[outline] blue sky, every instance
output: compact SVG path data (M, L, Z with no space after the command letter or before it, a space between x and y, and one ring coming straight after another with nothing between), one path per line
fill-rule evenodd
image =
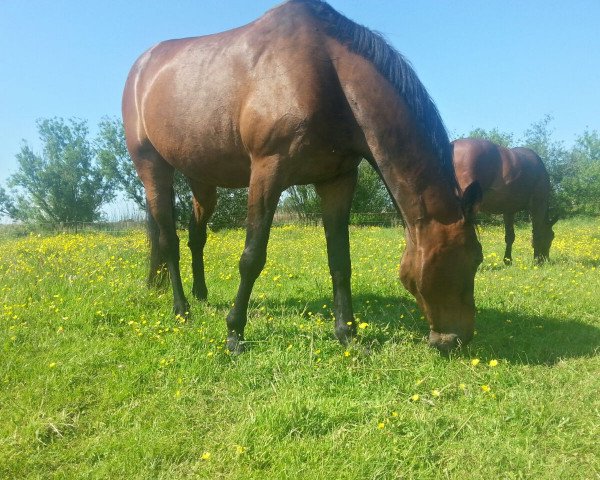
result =
M518 0L453 1L415 0L330 0L331 5L352 19L384 34L391 43L410 60L435 101L451 134L461 135L476 127L497 128L520 135L529 125L549 114L553 116L554 138L570 145L586 128L600 130L600 0ZM91 1L57 0L0 0L0 184L16 167L15 154L19 151L22 139L37 147L36 119L57 116L88 119L92 133L102 116L120 116L120 99L123 85L130 66L141 52L161 40L218 32L248 23L279 2L268 0Z

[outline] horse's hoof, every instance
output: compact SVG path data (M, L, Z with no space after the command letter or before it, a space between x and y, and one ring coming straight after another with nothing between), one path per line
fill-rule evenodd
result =
M346 325L343 327L338 327L335 331L335 335L338 340L343 346L347 346L352 343L355 339L356 335L356 330Z
M230 354L235 356L243 353L246 349L245 342L239 336L235 335L236 336L227 336L227 349L229 350Z
M505 265L509 266L510 265L512 264L512 258L504 258L503 260Z
M192 288L192 293L195 298L200 301L206 301L208 296L208 292L206 288Z
M188 320L190 317L190 306L188 302L185 302L185 304L178 306L174 306L173 310L176 317L184 320Z

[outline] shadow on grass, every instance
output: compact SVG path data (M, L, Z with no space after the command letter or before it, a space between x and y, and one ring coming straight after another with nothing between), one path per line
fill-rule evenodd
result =
M476 319L476 336L469 346L452 354L456 358L478 356L485 358L495 358L518 364L554 364L562 359L592 356L600 353L600 328L591 325L572 318L561 318L545 317L491 308L483 308L478 311ZM415 302L405 297L397 297L359 294L353 296L355 315L361 320L378 327L365 333L362 338L373 345L369 347L375 351L386 342L398 338L405 341L425 342L429 329L426 320L421 319L421 314ZM259 304L271 312L276 324L278 312L300 313L308 317L308 312L315 314L321 313L328 319L331 315L331 297L318 298L289 298L281 302L268 300ZM250 317L258 304L252 302L249 311ZM218 307L228 308L224 305L213 305ZM328 305L327 309L323 309L323 305ZM333 338L333 322L331 328Z

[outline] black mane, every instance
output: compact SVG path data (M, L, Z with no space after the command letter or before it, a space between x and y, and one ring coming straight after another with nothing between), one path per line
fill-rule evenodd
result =
M410 64L396 49L389 45L382 35L352 21L341 14L324 1L320 0L292 0L308 7L313 16L323 22L326 26L328 35L338 40L353 52L371 61L380 74L388 80L407 104L415 116L424 136L430 141L432 147L437 154L442 170L450 180L453 187L459 191L452 160L452 152L447 132L436 106Z

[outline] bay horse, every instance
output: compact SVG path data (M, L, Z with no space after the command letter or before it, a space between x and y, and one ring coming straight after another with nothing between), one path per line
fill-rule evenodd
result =
M515 240L514 225L515 213L528 209L532 221L534 260L539 263L549 260L549 253L554 234L552 228L558 219L549 216L549 205L551 190L549 176L541 159L534 151L528 148L506 148L486 140L466 138L453 141L453 160L459 185L464 188L477 180L483 191L483 198L477 209L483 212L503 215L506 247L504 255L505 264L512 264L512 246Z
M430 325L429 344L445 352L472 339L474 327L474 276L483 254L471 219L481 190L473 184L460 195L452 164L452 153L447 133L435 105L407 61L379 35L347 19L322 0L289 0L248 25L218 34L160 42L142 55L131 69L124 90L122 108L128 149L144 187L147 202L151 252L149 283L156 282L165 268L171 280L175 314L186 316L190 308L183 291L179 267L179 244L173 216L172 190L174 168L187 177L193 193L194 215L190 224L189 245L192 251L193 293L199 299L207 298L203 258L207 222L216 205L216 187L249 187L246 243L239 262L240 282L234 303L226 319L228 349L235 353L243 351L249 298L254 284L265 263L270 227L281 193L292 184L314 184L320 196L334 299L335 335L345 345L357 333L351 300L351 269L348 228L350 207L357 178L357 167L362 158L367 159L382 178L406 224L406 246L399 271L402 282L416 298Z

